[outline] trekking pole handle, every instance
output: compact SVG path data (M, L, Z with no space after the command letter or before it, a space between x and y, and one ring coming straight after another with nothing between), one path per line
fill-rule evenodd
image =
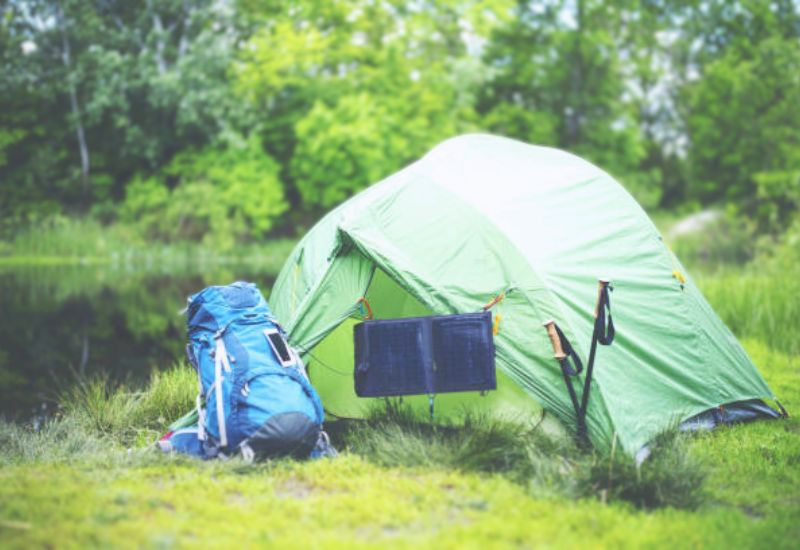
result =
M601 306L601 302L604 290L607 288L611 281L604 279L598 279L598 291L594 313L595 320L599 315L599 311Z
M561 361L567 357L563 350L561 341L557 332L554 320L549 320L542 324L546 329L553 348L554 358Z

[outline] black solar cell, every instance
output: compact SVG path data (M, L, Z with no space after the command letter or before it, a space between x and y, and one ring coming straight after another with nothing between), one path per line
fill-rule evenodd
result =
M496 388L496 383L491 314L487 312L466 314L383 320L370 320L356 325L354 332L355 344L355 388L358 396L373 397L488 390Z

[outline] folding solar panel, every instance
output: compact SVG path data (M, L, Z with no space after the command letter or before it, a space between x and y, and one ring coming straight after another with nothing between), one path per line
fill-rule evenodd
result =
M382 320L371 320L360 323L354 328L355 352L355 391L359 397L375 397L487 390L496 389L496 380L491 313L477 313Z

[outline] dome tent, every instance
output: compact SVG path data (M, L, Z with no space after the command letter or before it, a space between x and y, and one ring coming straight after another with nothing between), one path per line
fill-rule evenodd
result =
M528 415L541 406L569 427L575 426L575 413L542 322L554 318L580 357L586 358L593 329L597 280L604 277L614 282L613 305L618 334L614 344L598 351L586 421L592 444L608 448L614 436L627 452L634 454L662 430L716 407L745 400L775 397L736 339L719 319L673 255L642 208L609 174L570 153L487 135L467 135L448 140L411 165L344 202L313 227L292 252L273 287L270 301L292 344L303 353L327 411L339 416L363 416L370 400L356 397L353 387L353 326L360 320L358 299L366 296L378 318L479 311L492 298L506 291L506 298L495 307L500 319L495 339L498 389L485 396L471 393L437 395L437 415L478 408L502 414Z

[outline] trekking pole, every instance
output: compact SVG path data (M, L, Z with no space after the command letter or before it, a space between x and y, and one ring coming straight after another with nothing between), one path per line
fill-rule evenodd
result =
M549 320L544 323L546 329L552 345L554 354L554 358L560 362L566 358L566 354L565 354L553 320Z
M558 362L574 408L576 415L578 438L585 438L585 426L582 418L580 414L580 408L571 377L576 376L581 372L582 368L580 360L574 352L571 346L553 320L549 320L542 324L546 329L553 348L554 357ZM576 368L572 368L568 363L571 356L575 364Z
M608 293L612 288L608 280L600 279L598 282L598 291L594 314L595 321L584 383L579 414L582 419L582 422L585 426L585 421L590 393L592 376L598 342L604 345L610 345L614 337L614 328L613 321L610 314L610 305ZM608 310L608 325L606 328L605 318L606 310Z

